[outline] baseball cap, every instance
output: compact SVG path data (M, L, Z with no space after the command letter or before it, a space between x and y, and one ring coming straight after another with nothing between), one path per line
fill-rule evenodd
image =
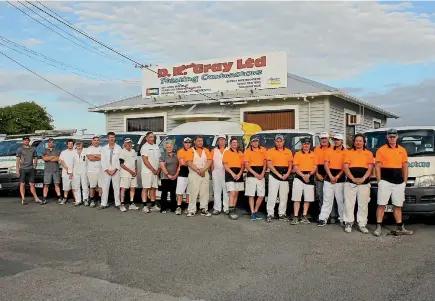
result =
M284 136L280 134L277 134L275 137L275 141L279 139L284 140Z
M303 144L307 143L311 143L310 138L308 137L305 137L301 138L301 143Z
M329 134L326 132L321 132L319 136L320 139L325 138L329 138Z
M343 140L344 139L342 134L335 134L333 137L334 139L339 140Z
M250 139L251 142L255 141L259 141L260 139L258 135L252 135Z
M29 136L24 136L22 140L30 140Z
M221 134L219 135L218 135L217 139L221 138L226 139L226 136L222 134Z
M191 142L192 141L190 137L185 137L183 140L183 142Z
M124 143L132 142L131 138L125 138L124 141Z
M398 136L398 133L396 129L389 129L387 132L387 136Z
M84 143L80 140L78 140L74 143L77 145L81 145Z
M49 142L54 141L54 139L53 138L49 138L48 141Z

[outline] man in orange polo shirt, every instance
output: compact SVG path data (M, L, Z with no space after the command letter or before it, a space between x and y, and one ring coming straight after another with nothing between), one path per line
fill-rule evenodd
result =
M340 223L343 224L344 194L344 189L345 175L343 169L344 159L348 151L343 144L343 135L337 134L333 137L335 146L329 150L325 157L324 167L327 175L324 177L323 194L323 203L319 217L318 226L325 226L331 213L334 203L334 197L336 201Z
M365 138L361 133L354 136L352 149L348 151L344 161L344 170L347 177L344 188L345 200L344 210L345 232L351 233L354 220L354 211L356 199L358 201L358 205L357 220L360 231L365 234L369 233L367 228L368 206L370 199L370 176L372 172L374 160L373 155L370 151L366 149L365 142L366 144Z
M283 221L289 221L286 215L289 190L289 185L288 178L292 170L293 157L291 150L284 147L284 137L279 133L275 138L275 147L270 148L267 154L267 161L270 172L269 175L269 187L267 205L267 222L271 222L274 216L274 209L279 193L279 219Z
M188 184L190 197L190 201L188 207L188 217L193 217L196 213L198 196L200 200L200 205L201 215L208 217L212 215L208 212L209 194L209 173L208 171L212 163L211 153L208 149L203 147L203 136L197 136L194 141L194 145L185 156L185 160L189 167Z
M249 202L251 213L251 220L261 220L262 218L258 215L258 211L264 198L265 194L265 180L264 176L267 169L267 151L264 147L260 146L259 137L258 135L253 135L250 140L251 143L249 148L245 151L244 158L245 167L247 171L246 183L245 192L245 196L249 196ZM255 196L257 196L257 201L255 204Z
M394 129L387 130L387 137L388 143L377 150L376 155L376 175L378 183L378 190L377 201L378 205L377 212L377 226L374 235L379 237L382 233L382 223L386 206L391 198L394 207L393 212L397 227L396 234L401 235L412 235L413 231L405 229L402 218L402 209L405 198L405 189L408 178L408 157L406 149L405 149L397 144L398 136L398 132Z
M301 150L295 154L294 163L295 178L293 182L292 193L292 197L294 209L294 217L291 223L293 225L299 224L299 213L302 194L304 198L304 203L303 214L301 218L301 223L309 224L310 222L307 217L310 204L315 201L314 187L315 183L314 176L317 171L317 157L311 150L311 143L309 137L301 139L302 146L302 150Z
M237 138L234 137L230 139L230 148L224 153L223 158L223 163L225 170L225 181L227 190L229 193L229 218L235 220L239 217L236 213L236 206L238 198L239 192L244 190L243 171L244 171L243 152L239 148L239 143Z

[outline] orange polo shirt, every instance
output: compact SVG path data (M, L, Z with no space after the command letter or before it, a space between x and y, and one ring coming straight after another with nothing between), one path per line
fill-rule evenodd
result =
M317 165L318 159L316 155L313 151L306 152L306 153L301 150L296 153L294 159L294 163L293 161L294 166L298 166L301 171L304 172L309 172L314 169L315 166Z
M399 145L396 145L396 147L391 147L388 143L378 149L376 153L376 162L380 164L381 168L381 179L389 182L395 184L401 184L404 182L403 171L403 164L408 161L408 157L406 149Z
M263 161L267 160L267 150L263 147L259 147L259 149L254 150L250 148L246 149L245 153L244 154L244 162L248 162L249 166L259 166L263 167L265 162Z
M365 174L370 166L374 164L374 158L372 152L366 149L364 150L350 149L347 153L344 160L344 163L349 165L349 169L352 174L355 178L362 178ZM369 183L370 179L369 177L364 183L365 184ZM349 179L347 179L348 182L353 182Z
M212 160L212 157L210 152L207 148L197 149L195 147L195 151L199 154L197 155L202 156L203 151L205 151L205 153L207 160ZM191 161L193 161L194 155L194 148L190 148L185 154L184 159L186 162Z
M335 147L328 149L328 151L325 155L325 162L329 162L329 168L331 169L338 170L342 170L343 168L344 161L348 151L343 145L341 148L336 149Z
M317 172L324 177L326 176L326 172L324 168L324 163L326 159L326 155L330 152L328 151L334 147L332 145L326 146L328 147L323 147L319 145L314 148L314 153L316 156L316 163L318 167L318 171Z
M231 149L230 149L226 151L223 156L223 163L225 163L227 164L229 168L241 168L243 165L243 152L239 151L236 152Z
M275 147L273 147L267 151L267 160L271 162L273 166L284 167L288 167L290 162L293 161L293 155L290 149L286 148L279 150Z

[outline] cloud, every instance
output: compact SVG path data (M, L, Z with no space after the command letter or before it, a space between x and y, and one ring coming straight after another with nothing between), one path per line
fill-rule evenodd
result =
M80 27L98 36L106 33L110 38L109 43L119 45L124 52L135 53L136 59L144 62L165 63L169 64L204 59L253 54L271 51L285 50L288 54L288 71L304 76L325 80L341 80L360 74L377 64L388 62L406 64L435 61L435 23L425 15L410 11L413 7L413 3L344 2L231 2L221 1L210 5L206 2L120 2L62 3L63 7L75 7L72 12Z
M388 110L392 111L401 116L398 120L391 120L389 124L393 126L406 125L434 125L435 107L433 101L435 82L435 78L429 79L415 85L405 85L393 87L390 91L380 94L374 94L364 97L364 100Z
M41 44L42 42L41 40L33 38L29 38L25 40L24 39L23 44L28 47L29 47Z

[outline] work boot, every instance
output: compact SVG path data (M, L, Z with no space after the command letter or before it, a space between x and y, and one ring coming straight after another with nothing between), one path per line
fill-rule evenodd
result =
M378 224L376 227L376 228L373 234L375 235L373 236L380 236L382 233L382 229L381 225Z
M299 224L299 218L296 216L292 219L291 224L291 225L295 225Z
M177 215L181 215L182 213L182 211L181 207L177 207L175 213Z
M346 223L344 231L347 233L351 233L352 231L352 224L350 223Z
M395 230L396 234L397 235L413 235L414 233L414 231L409 230L405 229L404 225L400 226L399 225L396 231Z
M319 220L318 225L316 226L320 227L324 227L326 225L326 221L324 220Z
M365 227L367 226L359 226L359 228L360 232L364 234L368 234L369 232L369 230Z

